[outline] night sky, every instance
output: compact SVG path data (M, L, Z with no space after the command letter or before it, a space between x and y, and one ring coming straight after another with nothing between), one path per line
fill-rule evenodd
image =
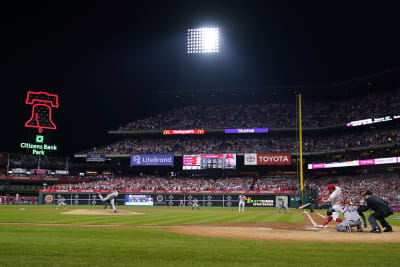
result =
M42 91L58 94L60 107L53 110L53 119L58 128L52 138L60 147L59 155L69 156L76 152L106 143L110 139L106 132L128 122L162 110L165 105L160 98L152 95L154 91L207 89L214 88L240 88L330 83L400 67L399 15L400 11L398 1L189 1L182 2L170 1L100 1L86 2L54 1L41 3L35 1L30 4L20 3L3 5L1 18L2 32L1 89L5 97L0 105L3 122L0 152L20 152L19 143L29 137L23 123L29 119L31 107L25 104L27 90ZM219 26L221 34L221 53L210 55L186 55L186 30L198 26Z

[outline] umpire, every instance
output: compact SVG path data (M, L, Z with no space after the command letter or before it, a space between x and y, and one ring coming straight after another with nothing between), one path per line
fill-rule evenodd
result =
M380 198L373 195L371 191L368 190L364 192L363 196L367 204L366 206L361 206L361 211L366 211L371 208L375 213L370 214L368 218L369 223L370 223L372 228L371 233L381 233L381 229L376 221L378 220L385 229L384 232L393 232L392 228L389 223L384 219L394 213L387 202Z

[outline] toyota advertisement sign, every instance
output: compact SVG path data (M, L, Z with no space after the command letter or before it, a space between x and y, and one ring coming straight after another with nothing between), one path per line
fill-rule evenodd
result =
M131 166L173 166L174 162L174 158L173 154L132 154L131 157Z
M246 153L244 156L244 165L291 165L291 154L289 153L276 153L264 154L250 153Z

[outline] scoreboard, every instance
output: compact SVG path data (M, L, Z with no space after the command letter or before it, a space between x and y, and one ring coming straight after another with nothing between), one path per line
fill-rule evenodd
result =
M192 155L183 155L183 170L197 170L218 169L236 169L236 154L194 154Z

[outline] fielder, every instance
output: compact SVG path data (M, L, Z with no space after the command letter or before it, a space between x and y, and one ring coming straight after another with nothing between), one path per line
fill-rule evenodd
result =
M239 202L239 214L241 211L244 212L246 197L245 195L241 194L241 196L240 194L238 198Z
M66 210L66 206L65 199L66 198L62 197L61 198L57 200L57 204L56 209L57 211L58 207L63 206L64 208L64 210Z
M192 211L196 206L198 211L199 210L199 206L197 198L194 198L193 202L192 203Z
M100 193L99 195L99 199L100 197L101 201L105 203L105 205L104 209L106 209L107 205L110 205L113 210L114 213L117 213L117 211L115 207L115 197L116 199L118 195L118 191L116 190L106 196L104 199Z
M344 221L339 217L341 208L341 188L332 184L329 184L327 188L327 193L321 196L317 199L318 202L325 203L329 203L333 206L332 207L327 213L328 217L327 218L324 222L323 224L318 226L320 228L326 228L328 223L332 220L337 221L335 222L341 223ZM329 196L327 200L323 199L323 198L327 196Z
M342 200L342 204L340 212L342 212L343 216L344 216L345 220L338 225L336 229L340 232L352 232L352 227L355 226L357 227L357 232L362 232L363 230L361 226L362 222L360 217L356 209L352 206L351 206L349 201L347 200Z
M278 212L279 214L281 209L285 209L288 214L290 212L288 206L286 205L284 200L282 200L278 208Z

